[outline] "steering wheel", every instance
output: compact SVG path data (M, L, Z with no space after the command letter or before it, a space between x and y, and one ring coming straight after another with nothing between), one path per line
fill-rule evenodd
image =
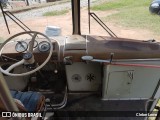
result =
M50 59L52 55L53 51L53 46L51 41L45 34L35 31L25 31L27 32L22 32L14 35L9 38L3 43L2 44L0 47L0 56L1 54L1 53L3 49L3 48L7 43L13 39L18 36L27 34L31 36L32 37L31 39L31 43L29 44L29 48L26 53L23 54L23 59L20 61L15 63L10 66L5 70L0 66L0 71L5 74L11 76L22 76L29 75L37 71L43 67ZM16 74L12 73L9 72L16 67L21 65L24 64L33 64L35 61L33 53L34 42L37 35L40 35L47 39L50 45L50 48L48 57L46 59L41 65L34 69L30 71L23 73Z

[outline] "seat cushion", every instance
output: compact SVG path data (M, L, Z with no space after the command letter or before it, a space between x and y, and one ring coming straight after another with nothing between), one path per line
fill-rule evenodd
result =
M29 91L25 92L15 91L11 91L11 93L12 97L21 101L25 108L28 112L34 112L32 111L36 112L40 110L44 104L45 99L43 95L41 93Z

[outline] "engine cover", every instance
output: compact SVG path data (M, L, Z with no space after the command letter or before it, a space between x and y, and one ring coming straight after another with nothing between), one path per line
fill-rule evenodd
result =
M71 65L66 65L66 71L67 77L68 89L71 91L97 91L101 85L101 65L98 63L91 63L85 64L87 63L76 62L78 63L74 63Z

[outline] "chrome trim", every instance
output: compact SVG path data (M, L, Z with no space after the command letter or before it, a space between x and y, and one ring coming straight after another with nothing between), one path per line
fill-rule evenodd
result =
M147 61L145 62L150 61L160 61L160 59L156 59L158 58L154 59L124 59L120 60L122 59L112 60L111 63L120 62L143 62ZM110 60L104 60L98 59L94 59L90 61L97 62L106 63L110 63Z
M65 107L67 103L68 94L67 90L69 89L66 87L63 100L61 103L57 104L46 105L47 107L51 107L50 106L54 108L53 109L61 109ZM52 109L52 108L46 108L48 109Z
M148 61L160 61L160 59L158 58L147 58L145 59L119 59L111 61L113 62L135 62Z

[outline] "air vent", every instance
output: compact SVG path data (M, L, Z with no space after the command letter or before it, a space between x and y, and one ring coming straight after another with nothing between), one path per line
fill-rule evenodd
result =
M71 79L72 79L73 82L80 82L82 79L80 75L78 74L74 74Z
M92 73L88 73L86 76L86 80L91 82L95 80L96 78L96 76Z

